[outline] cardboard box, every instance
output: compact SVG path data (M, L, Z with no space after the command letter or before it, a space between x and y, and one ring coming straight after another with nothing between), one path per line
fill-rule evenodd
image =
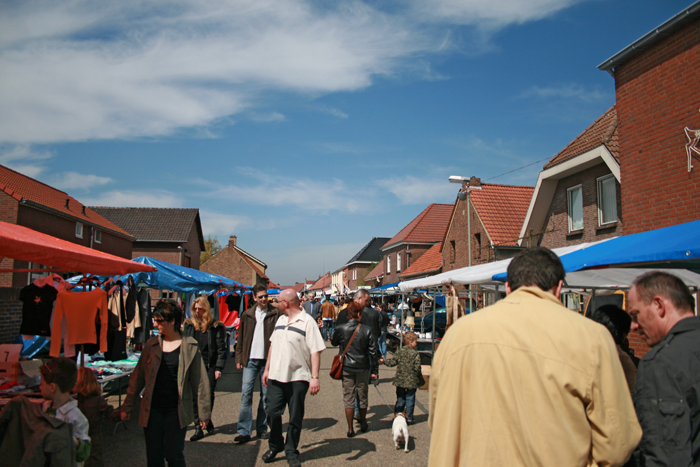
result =
M0 347L0 377L7 378L13 380L17 380L22 373L22 371L19 363L19 359L22 348L22 344L2 344Z
M19 362L0 362L0 378L7 378L16 381L22 373L21 368Z
M429 382L431 371L431 365L421 365L421 369L425 382L425 384L421 387L418 389L425 390L429 389Z

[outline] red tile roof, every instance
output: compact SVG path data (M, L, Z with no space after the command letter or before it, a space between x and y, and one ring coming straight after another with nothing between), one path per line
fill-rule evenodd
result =
M442 243L438 243L434 245L422 255L399 276L403 279L404 277L438 271L442 268Z
M583 132L554 157L548 163L544 165L544 169L550 168L602 145L606 145L605 146L619 163L619 157L618 122L617 118L616 105L614 105L609 109Z
M232 247L249 265L261 278L270 280L269 278L257 263L252 260L252 256L237 246ZM257 262L258 261L256 257Z
M386 249L391 246L398 243L426 243L441 242L448 227L454 206L451 204L438 204L434 203L429 206L415 218L405 227L385 244L381 249Z
M374 279L375 278L379 278L384 274L385 266L385 259L383 259L365 276L364 280Z
M492 242L497 245L516 245L535 187L503 185L483 183L481 190L472 190L470 196L473 204Z
M274 282L270 281L268 283L268 288L273 289L278 289L281 287L277 285Z
M8 168L0 165L0 189L20 202L32 206L39 206L59 216L69 218L85 224L95 226L132 240L133 236L124 230L95 212L66 193Z
M315 282L309 289L310 290L315 290L324 289L332 284L332 277L330 273L327 273L324 275Z

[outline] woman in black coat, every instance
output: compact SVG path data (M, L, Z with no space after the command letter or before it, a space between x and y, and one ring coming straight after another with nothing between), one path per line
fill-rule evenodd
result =
M354 437L353 418L356 394L358 399L361 431L365 433L368 429L366 418L368 403L368 389L371 372L376 374L379 358L377 340L369 326L359 324L363 308L353 301L346 309L348 322L337 327L332 338L332 345L339 346L339 354L342 354L350 343L344 358L342 380L344 404L348 428L347 437ZM354 332L357 331L353 339Z
M206 368L210 386L210 398L212 410L214 402L216 383L220 377L224 368L226 359L226 329L224 323L220 321L214 321L210 305L205 295L195 298L191 306L192 318L184 321L183 336L193 337L197 340L199 349ZM197 403L194 407L196 433L189 440L198 441L204 437L204 433L199 423ZM207 432L211 433L215 427L210 419L206 427Z

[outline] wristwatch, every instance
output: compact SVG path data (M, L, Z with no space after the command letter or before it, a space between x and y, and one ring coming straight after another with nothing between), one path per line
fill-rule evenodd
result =
M311 377L312 381L314 379L318 380L320 378L312 376Z

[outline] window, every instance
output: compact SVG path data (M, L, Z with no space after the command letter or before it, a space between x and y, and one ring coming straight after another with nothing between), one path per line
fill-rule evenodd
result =
M96 243L102 243L102 232L99 230L95 230L94 237L95 244Z
M78 222L77 221L76 226L75 234L77 238L83 238L83 224Z
M478 259L482 258L481 257L481 252L482 248L481 241L481 237L480 233L476 233L475 236L477 250L475 253L475 257Z
M569 232L577 231L583 229L583 213L582 190L581 184L580 185L567 189L569 226Z
M401 271L401 252L397 252L397 263L396 267L398 273L399 272Z
M352 280L357 280L357 268L354 268L352 272Z
M612 174L608 175L597 179L598 201L599 225L609 224L617 221L616 179Z
M450 262L453 263L456 261L456 244L455 240L450 241L450 243L451 248L450 251L451 259L450 257Z
M391 273L391 259L390 255L387 255L387 274Z

